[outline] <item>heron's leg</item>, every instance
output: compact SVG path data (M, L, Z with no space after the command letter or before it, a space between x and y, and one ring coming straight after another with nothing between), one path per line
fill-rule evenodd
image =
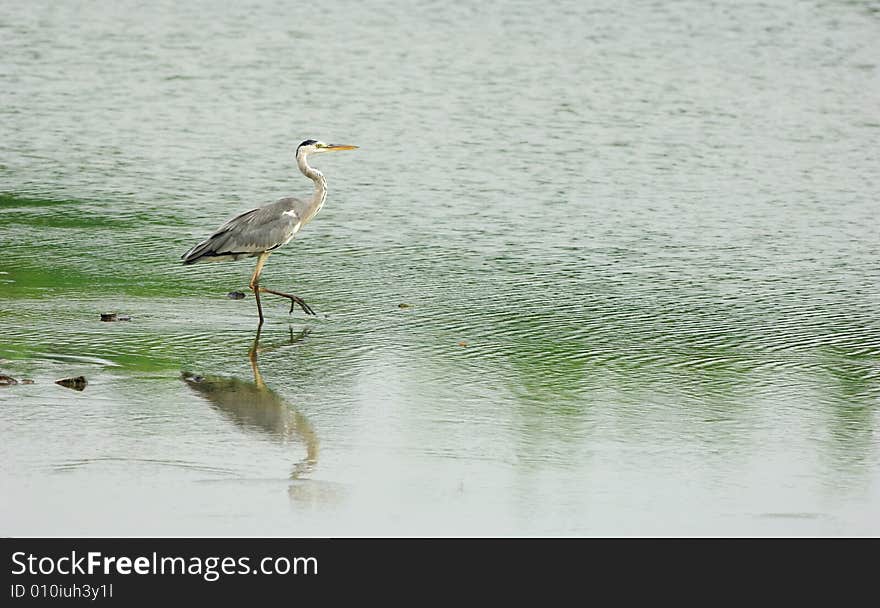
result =
M294 304L298 304L306 314L312 315L316 314L310 306L301 298L297 296L280 292L259 286L259 278L263 267L271 252L264 252L259 255L257 265L249 285L250 289L254 291L257 301L258 309L260 316L260 326L263 322L263 318L259 294L262 293L269 293L290 299L291 301L291 307L290 312L292 313L294 309Z
M253 288L257 305L259 318L259 322L258 327L261 327L264 322L259 292L259 287Z
M273 290L263 287L257 287L258 292L269 293L290 299L291 301L291 307L289 312L293 312L294 308L294 304L298 304L307 315L316 315L313 309L301 298L297 296Z
M267 251L258 256L257 264L249 284L249 288L254 292L258 309L259 321L258 327L262 326L264 320L260 298L260 293L262 289L259 286L259 278L263 267L267 259L270 254Z

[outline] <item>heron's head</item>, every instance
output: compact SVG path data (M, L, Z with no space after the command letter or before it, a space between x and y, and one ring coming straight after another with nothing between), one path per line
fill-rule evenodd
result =
M296 153L297 156L303 155L307 156L312 154L357 149L357 146L351 145L329 144L320 141L308 139L302 142L298 147Z

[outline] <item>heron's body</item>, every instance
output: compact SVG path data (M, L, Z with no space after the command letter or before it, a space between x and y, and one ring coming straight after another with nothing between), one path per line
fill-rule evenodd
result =
M288 243L320 210L325 202L327 193L326 180L322 173L308 164L307 157L311 153L352 149L356 146L330 145L313 140L306 140L297 148L296 159L300 171L314 182L315 190L311 201L306 201L293 197L285 197L275 202L245 212L229 220L206 239L193 247L182 256L184 264L208 261L236 260L247 257L259 257L258 262L249 286L255 293L261 325L263 320L259 294L264 291L291 299L291 312L295 303L299 304L307 314L314 314L310 307L299 297L259 287L259 277L266 260L271 252Z
M309 203L293 197L286 197L275 202L243 213L231 219L208 238L189 250L183 257L183 264L191 264L202 261L213 261L236 260L247 257L257 256L264 252L272 251L288 243L302 227L317 211L309 216L308 209Z

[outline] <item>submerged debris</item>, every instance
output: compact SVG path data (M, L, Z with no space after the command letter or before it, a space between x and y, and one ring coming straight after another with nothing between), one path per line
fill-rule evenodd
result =
M57 380L55 383L67 388L79 391L83 391L87 384L87 382L84 376L78 376Z
M183 371L181 374L182 379L187 382L195 384L197 383L201 383L205 380L203 376L186 371Z
M8 386L18 384L18 381L14 378L10 376L6 375L0 375L0 386Z
M20 382L20 384L25 385L34 384L34 381L31 379L21 379Z
M460 341L459 343L458 341L458 346L462 347L466 347L468 346L468 342L464 341Z
M117 318L118 321L131 321L131 316L129 315L124 315L120 314Z
M244 299L246 296L246 294L242 292L238 291L232 291L227 294L227 297L231 299L236 300Z

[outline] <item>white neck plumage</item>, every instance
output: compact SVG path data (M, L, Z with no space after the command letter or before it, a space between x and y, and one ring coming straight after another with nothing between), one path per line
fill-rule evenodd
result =
M314 182L315 186L315 190L311 204L309 205L308 216L310 220L322 207L326 198L327 192L326 180L323 174L317 169L309 165L307 161L307 154L300 150L296 156L298 167L303 174Z

